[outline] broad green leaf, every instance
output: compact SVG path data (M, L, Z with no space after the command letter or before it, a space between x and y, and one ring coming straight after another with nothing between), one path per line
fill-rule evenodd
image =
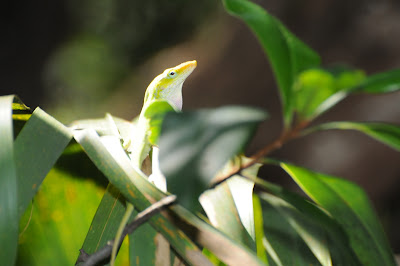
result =
M255 250L254 214L253 211L253 192L254 182L238 175L230 177L230 178L216 187L212 189L207 190L200 196L199 200L210 221L214 226L234 239L242 243ZM229 162L218 174L224 175L238 167L243 163L247 163L250 159L243 156L238 156ZM243 170L256 176L261 164L256 164L251 167Z
M164 100L155 100L150 103L147 107L145 111L144 115L149 121L150 129L149 140L151 144L155 145L157 144L161 129L161 125L165 115L168 112L174 111L173 107L166 101Z
M253 206L253 197L254 181L237 175L232 177L227 180L228 185L233 197L240 220L253 240L255 242L255 226ZM242 169L242 174L250 174L256 176L262 164L257 163L252 166L243 170ZM241 163L246 163L252 160L241 155L240 159Z
M294 230L304 242L300 244L302 246L303 244L307 245L310 250L322 265L332 265L331 257L328 246L327 233L312 220L312 217L308 217L298 210L292 205L285 201L277 197L267 193L261 192L263 193L259 193L259 197L264 201L275 208L282 217L284 221L291 225L289 231ZM302 253L298 253L299 257L293 256L290 259L295 261L300 264L303 259L306 264L307 258L302 258ZM283 261L288 254L282 254L279 261ZM264 220L267 227L268 227L268 220ZM285 234L287 230L278 233ZM271 241L270 241L273 246L275 244Z
M309 68L318 66L320 63L320 56L297 38L278 20L269 14L261 7L247 0L224 0L223 2L226 10L231 14L240 18L250 27L257 37L268 57L276 78L280 91L284 117L285 125L289 125L291 121L293 92L293 84L297 75L304 70Z
M204 257L193 242L189 239L187 235L191 236L195 242L207 248L227 264L258 265L262 264L250 250L236 242L206 223L202 221L194 215L179 205L174 205L169 208L174 215L174 220L178 219L180 225L185 224L180 230L174 226L175 222L171 221L161 214L155 216L150 219L150 224L166 238L174 249L187 263L209 265L209 261ZM122 193L139 211L144 209L150 205L150 198L152 201L159 200L166 195L150 183L147 180L140 171L132 167L129 159L123 150L117 138L111 138L107 141L101 141L94 131L89 130L81 132L75 136L78 142L82 145L89 156L97 166L115 185Z
M139 182L139 184L148 183L151 187L152 194L158 190L160 194L158 200L164 194L155 187L150 184L145 177L141 175L139 170L132 167L132 165L121 145L118 138L113 136L103 137L101 140L93 130L84 130L75 133L75 138L82 146L88 155L96 165L105 175L121 192L127 200L131 201L139 211L144 209L151 205L150 201L146 196L152 197L147 192L139 190L135 183ZM166 237L174 247L177 252L186 260L193 263L201 261L207 265L207 260L203 257L197 247L181 230L177 228L160 213L150 219L150 223ZM152 200L157 200L153 196Z
M0 179L0 261L5 265L14 265L17 252L18 230L18 223L19 219L18 210L17 177L14 156L13 124L12 117L12 107L14 100L14 96L1 96L0 100Z
M254 242L248 232L243 225L241 221L229 186L227 182L224 182L213 189L207 190L200 196L199 200L211 223L215 227L231 237L234 240L245 245L254 250L255 250ZM234 178L242 178L239 176L235 176Z
M162 132L159 143L160 152L159 156L161 172L166 176L168 185L168 191L177 195L180 204L192 210L199 209L198 199L199 195L209 186L212 179L216 174L230 159L241 151L248 142L255 130L257 125L266 118L265 112L253 108L245 107L232 106L209 110L203 110L194 112L172 113L168 113L165 118L162 127Z
M129 236L130 264L131 266L136 265L156 265L156 261L157 249L160 235L154 229L149 223L145 223ZM165 261L170 261L170 258L166 257L170 255L168 247L164 257ZM142 243L146 243L145 245Z
M15 159L18 177L18 214L21 216L39 188L44 178L54 165L72 138L72 132L62 124L39 108L37 108L33 113L31 117L27 122L16 139L14 144L15 150Z
M384 93L396 91L400 89L400 69L392 70L375 74L370 76L352 90L352 91L356 92L377 93Z
M285 163L281 163L281 167L287 172L309 197L322 207L340 224L347 234L352 248L363 265L395 265L394 258L382 228L374 212L364 191L354 183L338 178L318 173L299 167Z
M318 68L306 70L299 74L294 85L295 110L298 112L301 120L309 120L315 118L315 117L333 106L338 101L331 101L339 95L347 96L347 91L353 87L358 85L365 79L365 75L362 71L342 68L340 69L326 70Z
M384 123L358 122L354 122L341 121L337 122L333 122L321 124L309 129L309 130L304 131L304 134L308 134L315 131L320 130L336 129L343 130L354 130L359 131L381 142L398 151L400 151L400 126L391 124Z
M319 265L318 261L299 234L295 226L291 225L292 220L280 212L278 206L274 206L264 199L263 200L264 194L261 200L263 213L264 229L265 237L263 243L268 255L268 261L270 265ZM310 237L312 240L314 237Z
M294 207L300 212L313 221L319 227L324 229L329 239L331 256L334 265L360 265L360 263L357 259L350 246L348 238L346 234L338 223L332 219L332 218L325 210L299 195L289 191L277 185L256 177L247 175L247 177L255 182L258 188L269 192L285 201Z
M396 91L400 88L400 69L375 74L365 78L364 71L342 68L329 72L335 75L335 82L336 92L326 99L315 109L313 114L308 118L314 118L332 107L351 93L357 93L361 92L368 93L384 93ZM323 92L317 92L317 94L323 94ZM305 98L302 102L307 102Z
M117 188L116 188L111 184L109 184L105 193L99 205L83 244L82 248L86 253L91 254L97 251L103 247L109 240L114 239L118 228L122 218L125 212L124 198Z
M129 235L129 249L130 265L148 265L155 264L158 257L169 255L169 243L148 224L144 224L133 233ZM74 122L72 125L74 129L79 130L77 129L93 128L101 136L115 136L121 139L121 143L125 145L129 144L132 136L132 133L136 126L135 121L132 123L107 114L104 119L83 120ZM147 106L144 116L149 119L150 135L150 141L156 142L159 134L162 119L166 112L174 110L167 101L156 101ZM122 215L113 217L108 222L117 226L121 223ZM115 231L113 235L107 239L111 239L115 237ZM163 240L167 244L160 245ZM138 213L134 210L133 217ZM150 243L144 246L142 243ZM120 255L116 258L120 259Z
M45 178L40 188L33 199L33 207L29 207L21 220L20 225L21 230L19 240L17 265L27 265L31 266L52 265L63 266L74 265L77 256L87 233L92 220L104 192L104 188L100 187L90 178L83 178L61 170L57 168L53 168ZM32 211L31 219L29 219L31 211Z

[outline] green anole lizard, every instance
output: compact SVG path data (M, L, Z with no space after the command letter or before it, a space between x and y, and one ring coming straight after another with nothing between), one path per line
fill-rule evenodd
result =
M175 111L181 111L182 107L182 86L186 78L190 75L197 65L197 61L189 61L172 68L166 69L163 73L159 75L150 83L145 92L144 103L137 122L135 129L132 134L126 149L130 157L133 166L138 169L141 169L143 161L148 155L153 145L153 171L151 178L154 177L152 181L160 189L166 191L166 185L165 180L158 180L163 177L158 168L158 149L154 146L149 139L151 132L149 117L145 115L152 103L158 100L164 100L168 102ZM120 237L125 226L134 209L132 204L128 203L126 211L123 217L119 228L117 232L110 262L112 266L113 266L117 250Z

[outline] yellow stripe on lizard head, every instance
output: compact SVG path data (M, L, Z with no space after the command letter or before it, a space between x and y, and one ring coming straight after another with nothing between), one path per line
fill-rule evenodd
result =
M194 59L193 61L189 61L172 68L166 69L163 73L159 75L151 82L146 91L144 102L145 105L149 103L150 101L158 99L162 99L166 100L177 110L182 110L182 87L183 83L186 79L193 71L197 67L197 63Z

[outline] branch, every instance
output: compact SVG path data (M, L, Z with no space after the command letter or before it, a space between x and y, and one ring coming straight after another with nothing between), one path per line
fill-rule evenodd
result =
M141 225L147 221L153 216L157 214L164 208L176 201L176 195L171 195L161 199L161 200L153 204L138 214L132 222L127 225L124 229L118 245L120 247L126 235L131 234L135 230ZM82 266L90 266L95 265L100 262L110 257L112 249L115 239L108 241L106 245L101 249L94 253L89 256L82 248L80 251L81 253L76 263L83 262Z
M213 188L227 179L239 173L243 170L252 166L260 161L264 157L273 151L279 148L289 141L299 136L300 131L309 125L310 121L303 121L292 128L288 131L282 133L280 137L271 143L267 145L250 157L251 161L234 168L228 173L222 176L217 177L212 183L211 188Z

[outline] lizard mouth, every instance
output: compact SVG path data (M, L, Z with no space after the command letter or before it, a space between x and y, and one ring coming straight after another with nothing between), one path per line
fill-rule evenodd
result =
M191 60L193 61L188 61L181 64L174 68L181 69L182 73L184 73L185 78L190 75L197 66L197 61L195 60Z

